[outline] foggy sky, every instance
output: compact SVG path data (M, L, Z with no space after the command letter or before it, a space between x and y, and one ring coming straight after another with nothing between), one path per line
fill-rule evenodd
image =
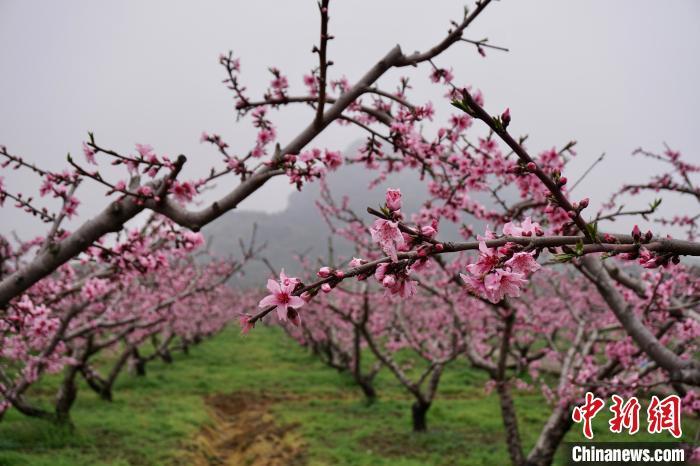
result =
M217 55L230 49L242 60L242 78L252 95L261 95L271 78L267 66L277 66L290 77L291 95L304 92L300 77L318 64L310 49L318 40L318 13L315 1L101 1L89 0L51 1L1 0L0 9L0 142L13 152L55 170L64 167L68 151L82 161L81 144L92 130L101 145L126 152L133 150L134 143L151 143L159 154L186 154L190 161L181 178L197 177L219 160L212 147L198 143L202 131L220 133L238 153L249 150L256 133L248 122L236 123L232 97L222 84L225 70L217 64ZM492 43L510 48L509 54L487 50L488 58L482 58L468 44L458 45L435 61L440 66L454 68L457 83L468 83L483 91L490 113L511 109L513 134L529 134L528 147L534 153L576 139L578 155L566 173L573 180L602 152L608 153L605 163L577 189L577 194L591 196L594 207L623 182L642 181L660 167L629 156L637 146L660 151L664 141L697 163L700 150L698 117L700 72L700 5L697 1L503 0L488 7L465 36L474 39L489 38ZM463 1L373 0L334 0L331 4L330 31L337 38L330 43L331 77L347 76L352 83L398 42L405 52L427 49L445 36L450 20L461 18ZM413 101L432 100L438 111L438 122L451 111L441 89L427 83L428 67L389 73L378 83L391 92L399 75L413 76ZM279 177L242 204L241 209L273 211L284 209L290 188L287 181ZM283 146L310 121L312 114L303 106L272 114ZM0 233L41 234L45 229L36 221L6 205L0 212ZM86 182L79 190L82 218L105 206L104 189ZM315 141L314 145L342 150L362 135L357 131L336 127ZM8 186L35 193L36 179L0 172ZM212 199L231 189L235 179L229 178L204 197ZM677 211L698 208L689 202L677 203L669 197Z

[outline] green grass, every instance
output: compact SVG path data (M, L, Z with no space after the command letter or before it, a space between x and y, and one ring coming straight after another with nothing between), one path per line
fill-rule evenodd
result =
M410 431L410 398L385 370L381 373L377 382L379 402L367 407L350 378L323 365L274 328L257 328L250 336L242 338L232 329L193 348L189 355L177 354L172 365L156 362L149 365L146 378L123 373L114 391L114 403L103 402L83 384L72 413L75 429L60 428L41 420L29 419L11 410L0 424L0 466L158 465L171 464L194 440L204 425L213 425L204 399L209 394L243 392L253 396L279 396L280 400L270 406L278 425L294 424L306 448L305 457L310 465L477 465L508 464L497 398L493 395L486 395L481 387L485 376L459 363L445 372L438 397L428 415L429 432L417 435ZM534 393L518 393L516 399L524 442L529 446L533 443L546 417L546 406L541 396ZM49 377L30 392L30 400L48 402L59 377ZM605 432L608 419L601 415L594 420L597 441L628 440L627 436L615 436ZM633 439L663 441L671 438L638 433ZM580 428L574 428L566 440L581 440ZM688 440L699 425L685 425Z

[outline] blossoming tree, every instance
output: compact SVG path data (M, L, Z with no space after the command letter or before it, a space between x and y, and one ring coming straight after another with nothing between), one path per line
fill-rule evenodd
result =
M167 157L140 143L132 154L106 147L91 134L84 144L84 160L68 157L69 170L48 171L0 146L3 170L16 169L40 179L39 195L59 202L54 209L0 179L0 203L13 204L48 225L45 234L33 240L0 240L0 330L13 344L3 347L3 359L36 361L32 367L1 376L4 400L20 409L24 390L43 371L65 366L81 369L97 388L106 379L91 372L85 356L93 343L114 347L119 341L139 361L131 347L157 331L166 342L171 334L192 335L164 315L186 316L188 310L160 295L160 301L126 305L106 320L101 317L123 289L145 287L148 275L161 268L174 272L188 261L158 253L166 242L190 252L200 240L196 231L235 208L274 177L285 176L298 188L347 163L362 164L381 179L399 171L415 171L430 192L419 211L405 215L399 189L390 190L380 210L367 209L372 221L353 213L343 234L358 245L358 258L342 267L329 264L308 282L283 274L268 283L268 295L239 319L245 332L271 314L296 326L325 316L309 310L319 294L343 316L354 312L330 297L352 290L349 280L359 280L378 319L375 325L356 327L372 352L414 395L424 418L437 389L442 366L462 355L489 375L500 401L510 455L514 464L547 464L570 425L572 405L585 388L605 395L614 389L626 393L650 387L675 391L693 403L700 376L697 358L698 314L698 275L686 258L700 255L696 214L659 216L660 202L629 210L619 200L644 191L671 192L700 199L694 178L700 169L669 148L662 155L640 150L639 154L668 165L671 170L647 182L626 185L594 214L588 197L575 195L565 172L567 159L574 155L574 142L533 155L524 138L510 133L511 111L488 112L481 94L470 86L455 84L452 70L436 63L443 51L464 42L483 55L490 44L465 37L468 28L487 8L492 0L478 0L438 43L423 52L405 54L397 45L354 82L329 75L330 1L320 1L320 41L313 51L319 62L303 79L303 93L291 94L289 78L273 66L270 87L259 99L249 95L243 81L240 60L231 53L219 57L239 117L250 119L258 133L245 152L234 152L218 134L202 133L202 140L221 154L222 163L200 179L186 179L186 156ZM526 454L520 441L510 387L516 383L540 383L543 370L557 375L557 383L544 385L552 400L552 412L534 448ZM447 94L439 105L455 111L447 121L435 122L434 104L411 102L411 81L403 77L392 91L380 80L390 70L415 68ZM345 161L337 150L309 145L333 123L355 128L367 137L363 147ZM104 210L68 232L64 220L78 216L80 187L83 182L99 183L111 199ZM272 111L288 106L308 106L312 112L307 126L288 142L278 141ZM415 382L391 358L390 332L398 332L400 345L415 350L430 369ZM685 227L688 239L673 239L665 232L613 232L610 224L625 215L656 219L660 228ZM207 186L235 179L227 195L194 211L192 202ZM95 341L64 339L74 315L88 316ZM153 213L157 227L140 230L127 223L144 212ZM458 224L462 238L442 238L440 232L446 223ZM107 163L127 170L122 177L109 177L100 167ZM122 285L121 271L134 268L143 276ZM202 296L211 296L221 271L208 278ZM406 312L411 300L434 312ZM332 214L352 215L346 208L334 208Z

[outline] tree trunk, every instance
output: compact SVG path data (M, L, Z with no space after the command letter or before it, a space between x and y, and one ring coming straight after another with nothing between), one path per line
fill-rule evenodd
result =
M165 337L163 341L159 342L158 338L154 336L153 342L155 350L158 356L167 364L173 363L173 358L169 348L170 343L174 340L174 335L170 335Z
M106 401L112 401L112 393L110 387L106 386L108 385L107 381L102 378L93 370L89 368L85 368L82 370L82 374L89 387L93 389L100 397L102 399Z
M99 395L102 400L111 402L113 399L113 386L118 376L128 360L133 354L134 348L127 346L122 353L119 358L115 363L107 377L108 378L102 378L98 373L86 366L84 370L82 371L85 379L90 387Z
M570 411L569 406L557 406L548 419L535 445L528 456L526 463L527 466L548 466L552 464L554 455L563 438L573 424Z
M376 391L373 385L372 381L366 378L361 378L357 381L362 390L366 400L367 404L373 404L376 400L377 396Z
M412 406L412 416L413 432L425 432L427 429L427 413L430 407L430 403L428 403L421 401L416 401Z
M131 351L132 357L134 360L134 367L136 375L141 376L146 376L146 360L140 356L138 348L134 347Z
M497 381L497 387L502 417L504 425L508 450L511 461L514 466L520 466L524 464L525 459L523 453L518 427L517 416L513 401L507 381Z
M102 390L100 394L103 399L107 401L112 401L112 390L118 376L121 372L135 348L126 347L119 359L115 363L111 370Z
M77 395L77 387L75 381L76 376L80 369L80 367L75 365L66 367L65 375L56 397L55 408L56 422L59 424L70 424L70 410L73 405Z
M165 348L161 350L160 349L159 353L162 360L164 362L167 364L173 363L173 359L169 349Z
M367 404L373 404L376 400L376 391L373 386L373 374L363 376L362 369L361 333L357 325L353 325L353 365L352 370L354 379L360 386L365 396Z

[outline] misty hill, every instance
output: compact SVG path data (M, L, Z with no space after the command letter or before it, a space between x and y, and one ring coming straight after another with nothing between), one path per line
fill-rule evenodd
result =
M290 195L287 210L272 214L254 211L238 210L230 212L203 229L214 255L240 257L239 238L249 239L253 224L258 226L257 240L260 244L266 241L267 247L263 255L269 259L275 269L283 268L290 273L300 272L294 255L305 251L308 258L327 257L329 229L319 212L315 202L320 199L320 183L313 183L305 186L301 192L295 192ZM392 175L371 190L368 185L377 177L377 172L366 170L362 165L345 165L327 177L328 184L333 187L334 198L339 202L346 194L349 198L351 207L370 224L372 217L365 212L368 206L376 207L383 202L386 187L401 188L404 201L403 211L408 214L416 211L427 196L426 184L418 180L417 174L411 171ZM260 261L246 266L246 276L238 281L244 286L259 285L270 275L269 269ZM334 236L333 241L336 256L352 257L353 249L347 241ZM458 239L456 226L442 223L440 233L443 238ZM359 146L357 143L349 147L345 154L354 154Z

